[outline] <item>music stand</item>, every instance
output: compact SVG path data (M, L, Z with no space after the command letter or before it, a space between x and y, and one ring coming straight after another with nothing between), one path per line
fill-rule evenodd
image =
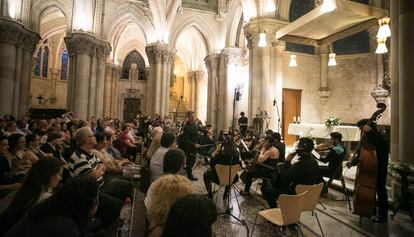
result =
M277 113L278 117L278 133L280 133L281 123L280 114L277 101L276 100L276 96L273 101L273 106L277 107L276 108Z
M249 229L247 224L245 220L239 218L232 214L232 207L230 207L231 193L231 188L230 188L229 193L227 196L227 206L225 211L217 215L227 215L232 217L237 221L241 223L242 225L246 227L247 233L247 237L249 236ZM233 103L233 117L232 125L231 127L233 132L234 126L234 117L236 98L238 102L241 98L241 94L240 89L236 87L234 92ZM233 164L233 157L230 158L229 168L229 172L228 176L229 178L228 183L231 187L233 184L233 181L231 179L231 167ZM231 141L234 142L234 138L232 133L231 136ZM237 195L236 192L235 195Z

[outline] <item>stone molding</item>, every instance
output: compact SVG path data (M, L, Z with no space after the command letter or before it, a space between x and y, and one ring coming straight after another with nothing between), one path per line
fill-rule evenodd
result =
M283 47L284 43L280 41L276 41L275 36L276 38L276 32L287 25L289 22L263 17L258 18L254 18L251 20L243 27L245 36L248 42L247 46L250 48L257 47L258 42L260 33L266 33L267 45L273 47L281 45Z
M228 0L218 0L217 12L216 17L215 17L217 21L223 21L228 11Z
M161 43L154 43L156 44L151 44L147 46L146 46L145 50L150 64L159 64L159 63L163 64L168 63L166 64L171 64L173 60L173 58L176 52L176 49L171 47L169 44Z
M209 54L211 55L207 55L204 59L207 69L207 70L212 71L218 70L219 65L220 55L218 54Z
M11 44L28 51L33 54L39 41L41 39L38 33L27 29L21 24L17 22L8 19L2 18L0 20L0 42Z
M66 46L68 50L69 56L74 56L78 54L85 54L94 57L98 56L104 58L108 57L111 51L111 47L109 43L98 39L91 35L83 33L76 33L64 38Z
M200 70L196 71L191 71L187 72L187 77L197 81L198 80L202 79L204 76L204 72Z
M238 66L239 66L243 65L245 53L247 52L244 50L245 49L232 47L233 48L224 48L222 51L223 56L224 54L224 62L225 66L233 65Z
M330 95L330 91L329 88L325 87L321 87L320 89L319 87L318 93L317 91L319 98L320 96L320 100L321 104L326 104L328 101Z

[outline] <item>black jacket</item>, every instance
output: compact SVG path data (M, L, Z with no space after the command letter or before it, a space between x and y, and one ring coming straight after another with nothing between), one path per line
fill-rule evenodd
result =
M186 123L184 128L183 135L184 149L185 153L190 154L196 154L197 152L197 148L195 148L195 144L198 144L199 140L198 129L197 125L195 123L187 122Z

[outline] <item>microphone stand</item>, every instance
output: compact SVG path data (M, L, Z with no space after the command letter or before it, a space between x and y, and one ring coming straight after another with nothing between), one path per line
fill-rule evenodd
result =
M247 237L249 237L249 229L247 224L245 220L239 218L232 214L232 209L233 209L230 205L231 197L230 199L232 186L234 190L233 184L231 178L231 168L233 164L233 157L230 157L229 167L229 171L228 175L229 179L228 181L229 187L229 192L227 196L227 206L225 211L217 215L227 215L232 217L237 221L241 223L242 225L246 227L247 233ZM240 93L237 88L235 88L233 102L233 116L231 130L232 128L232 132L234 128L234 115L235 109L236 97L237 93ZM234 142L233 134L231 134L231 142ZM237 195L235 191L234 193L237 200ZM240 207L239 205L239 210L241 213Z
M278 103L277 103L276 99L274 99L273 103L274 101L274 106L276 107L278 118L278 133L280 133L281 123L280 115L278 107Z

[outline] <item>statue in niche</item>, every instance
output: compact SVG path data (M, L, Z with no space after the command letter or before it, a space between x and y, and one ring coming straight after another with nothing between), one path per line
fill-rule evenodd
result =
M129 72L129 78L132 80L130 81L134 81L138 80L138 73L137 64L133 63L131 63L131 66Z

